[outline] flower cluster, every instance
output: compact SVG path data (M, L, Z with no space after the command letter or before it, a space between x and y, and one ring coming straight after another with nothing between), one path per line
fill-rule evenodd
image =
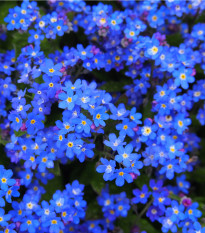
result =
M145 214L151 223L157 220L161 225L162 232L205 232L202 222L202 204L193 198L189 190L191 186L191 174L199 164L200 144L204 139L202 133L205 122L205 23L200 18L205 12L205 2L196 0L188 1L117 1L112 4L90 3L83 1L64 1L48 0L47 7L42 7L44 3L31 2L24 0L21 5L8 9L8 14L4 19L5 25L0 26L0 39L3 45L0 56L0 144L4 151L0 167L0 207L6 207L0 210L0 232L55 232L80 232L103 233L122 229L126 232L154 232L153 228L147 228L148 223L141 221ZM129 226L125 229L118 219L126 218ZM6 44L7 39L13 41L12 47ZM97 209L96 213L92 213L91 209Z

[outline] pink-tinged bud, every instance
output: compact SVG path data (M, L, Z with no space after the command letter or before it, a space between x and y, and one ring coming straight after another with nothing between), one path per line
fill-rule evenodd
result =
M95 56L97 54L100 53L100 49L95 46L92 46L91 51Z
M152 106L153 108L159 103L157 101L152 101Z
M125 37L121 40L121 44L123 47L127 47L129 44L129 42L127 38Z
M192 205L192 200L190 198L186 197L185 196L182 200L182 204L186 207L188 207Z
M53 129L54 131L58 131L60 129L56 126L54 126Z
M184 198L185 196L185 194L181 192L180 191L179 196L180 198Z
M154 34L154 36L160 43L160 45L164 45L166 42L166 35L162 34L158 32Z
M153 119L149 118L147 119L151 121L151 123L153 123Z
M16 179L16 184L15 182L14 186L20 186L21 184L21 180L20 179Z
M132 129L134 130L132 131L137 132L139 130L139 126L138 126Z
M140 231L139 227L137 226L133 226L131 230L131 233L139 233Z
M5 139L8 135L9 137L9 133L10 133L8 129L4 130L3 129L1 133L2 135L2 139Z
M21 224L20 222L16 222L16 228L19 228Z
M62 90L58 90L55 95L55 99L56 97L58 100L58 95L64 91Z
M49 2L48 0L49 4L53 4L58 0L49 0Z
M185 151L183 147L182 149L178 150L184 152Z
M23 123L20 129L22 132L27 130L26 125L27 124Z
M95 124L94 123L91 125L91 129L95 130L96 128Z
M65 78L70 78L70 76L63 76L63 77L60 82L61 82L61 84L67 79Z
M130 173L131 176L134 181L138 176L138 175L134 173Z
M61 73L65 72L66 68L64 67L63 66L60 70Z
M192 72L191 76L192 76L196 75L196 71L193 67Z
M168 29L174 32L177 32L179 30L179 26L176 24L169 24L168 27Z

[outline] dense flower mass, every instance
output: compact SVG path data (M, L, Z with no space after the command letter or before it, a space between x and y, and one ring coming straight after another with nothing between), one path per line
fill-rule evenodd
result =
M63 1L51 0L40 2L25 0L21 2L0 3L0 41L0 150L2 155L0 161L0 232L38 232L65 233L70 232L89 233L125 232L139 233L172 232L195 233L205 232L203 215L205 198L195 196L197 182L203 182L204 171L200 166L204 164L205 87L205 2L200 0L182 1L175 0L127 1L108 1L108 3L67 0Z

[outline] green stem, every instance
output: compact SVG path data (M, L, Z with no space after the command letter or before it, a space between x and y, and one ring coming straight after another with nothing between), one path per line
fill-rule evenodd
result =
M141 218L148 209L152 203L153 201L153 197L146 205L143 210L142 210L138 216L138 220Z

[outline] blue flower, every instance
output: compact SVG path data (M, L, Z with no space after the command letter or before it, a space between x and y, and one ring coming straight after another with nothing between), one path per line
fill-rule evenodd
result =
M62 76L62 72L61 74L60 69L62 68L62 64L60 63L59 63L55 65L54 64L52 60L50 59L46 59L44 63L40 66L41 71L42 71L47 74L47 75L52 77L52 76L56 75L58 76Z
M166 177L171 180L171 178L172 180L174 176L174 172L179 173L181 170L179 166L179 162L178 159L173 159L170 161L168 161L164 163L162 168L160 169L159 173L162 174L166 173Z
M147 43L146 45L145 56L152 59L156 59L160 55L162 50L162 46L160 46L160 44L158 40L153 38L152 41Z
M66 118L69 120L64 120L64 122L62 122L59 120L58 120L55 122L57 127L58 127L59 131L59 133L58 131L59 135L64 135L74 130L75 126L74 128L74 124L71 123L71 118L69 119L70 118ZM63 138L60 139L59 137L58 140L59 138L62 142Z
M109 117L109 116L106 112L106 108L104 107L100 107L96 109L93 116L94 123L96 127L101 126L99 125L104 126L106 125L104 121L105 119L106 121Z
M8 191L9 187L9 186L13 186L16 182L13 178L12 180L11 178L13 174L12 170L6 170L2 167L4 166L0 166L0 181L1 189L4 191Z
M153 192L160 192L162 188L163 184L163 181L162 180L158 180L156 183L155 180L151 179L149 183L150 187L152 188Z
M57 20L59 21L54 24L53 25L54 29L54 33L55 33L60 36L63 36L64 32L66 32L68 30L68 26L66 24L65 26L63 20Z
M195 79L192 75L192 69L190 69L180 68L180 69L174 72L173 75L175 78L174 82L177 87L181 85L182 88L184 89L188 89L189 85L187 84L192 83L196 80Z
M19 115L15 112L11 112L8 117L9 120L12 121L11 126L14 130L19 131L20 127L21 129L22 124L22 120L20 115Z
M29 216L26 218L24 218L23 222L20 226L20 230L23 231L28 231L30 233L36 232L37 229L40 224L39 221L34 218L34 217Z
M196 221L197 219L201 217L202 214L201 211L200 211L197 209L199 205L199 204L195 202L196 203L192 203L192 205L188 207L185 213L185 217L191 219L192 221Z
M66 150L66 156L71 159L73 158L75 154L78 155L81 153L81 149L83 144L83 141L80 139L76 139L76 134L69 134L69 136L68 136L66 144L65 143L64 147Z
M20 188L18 186L15 186L11 187L11 188L7 190L6 194L5 198L6 196L6 201L10 203L12 202L11 196L12 198L12 196L15 197L19 197L20 195L20 194L17 190Z
M44 119L44 115L37 115L33 113L29 113L28 116L28 120L26 121L26 125L28 134L34 134L36 131L44 128L44 124L42 122L45 118Z
M90 131L92 123L92 121L86 118L88 117L85 116L81 113L79 116L79 118L76 118L71 121L76 124L77 124L75 128L75 131L78 133L86 132L84 133L88 134L90 133Z
M6 227L4 230L5 231L0 231L2 233L8 232L11 233L16 233L16 231L14 229L16 228L16 224L15 223L11 223L13 224L10 224L7 226Z
M154 202L153 200L153 205L157 206L158 207L162 210L165 211L165 207L166 205L170 205L171 201L171 200L169 197L168 199L169 193L167 190L163 190L160 192L154 192L153 194Z
M12 106L18 113L19 114L21 115L23 119L26 118L27 114L28 113L26 113L31 106L32 105L28 104L26 106L26 100L25 98L21 98L19 101L19 99L15 100L12 101Z
M136 109L137 108L133 107L130 112L130 119L134 121L135 123L139 124L143 123L139 120L142 118L142 114L140 113L136 113Z
M110 115L110 119L117 120L123 120L129 113L129 111L127 111L124 105L125 104L119 104L118 108L117 108L112 104L110 104L110 110L112 113L112 115Z
M103 178L106 182L107 181L111 178L114 173L116 165L116 162L113 160L108 161L107 159L101 158L101 161L103 165L99 165L96 169L96 171L100 173L104 173Z
M66 81L65 83L65 87L62 87L63 90L66 91L70 90L75 91L81 88L82 84L81 85L81 80L79 79L77 79L74 84L70 81Z
M142 155L136 154L136 158L131 162L131 168L132 172L138 175L140 175L139 168L140 170L143 166L143 162L142 162L138 160L142 157L140 156Z
M8 222L6 222L10 220L12 216L10 214L6 214L5 216L5 212L3 208L2 210L0 207L0 226L3 227L8 225Z
M170 218L173 222L177 222L178 224L179 220L183 220L185 217L184 212L183 214L184 208L184 206L183 205L178 203L177 201L173 200L171 203L171 207L168 207L166 211L166 215L170 217Z
M29 30L29 32L31 36L29 37L28 38L28 43L33 43L34 42L36 44L40 44L40 41L44 39L44 35L42 35L40 30L34 31L36 30Z
M149 193L147 185L143 185L142 190L136 189L133 190L133 194L136 196L133 198L132 197L132 201L134 204L141 203L145 204L147 201L150 195L150 191Z
M186 119L184 114L179 114L177 115L176 116L174 120L174 126L177 131L178 134L182 134L184 131L185 130L186 130L191 123L191 119L187 118Z
M116 125L116 129L119 130L120 130L120 136L124 136L129 135L127 136L133 137L135 133L133 129L135 126L136 128L136 123L132 121L131 123L129 120L130 119L125 118L122 123Z
M114 179L116 179L115 182L116 185L119 186L123 186L125 181L125 179L128 183L132 183L133 181L133 179L131 175L130 176L131 169L129 168L119 168L121 169L116 169L112 177L111 176L112 181Z
M31 183L33 175L33 174L30 169L26 169L25 171L21 171L18 173L22 180L21 182L26 186L27 186Z
M133 146L130 144L129 144L125 146L125 149L123 146L119 146L117 149L118 155L115 156L115 160L119 163L121 163L122 162L124 166L129 167L130 167L131 163L131 161L136 159L137 155L136 153L132 153L133 149Z
M45 201L42 201L41 204L42 208L38 209L36 212L36 214L40 217L41 217L42 222L48 221L49 220L52 213L54 213L54 208L51 204L50 206L49 203Z
M119 145L120 146L127 144L125 143L127 142L123 142L125 137L126 136L119 136L117 139L117 137L114 133L110 133L112 134L109 134L109 140L111 141L105 140L104 139L104 144L109 147L112 148L113 151L116 151Z
M93 46L88 45L90 46L88 46L84 49L82 45L80 44L78 44L77 47L76 55L80 57L80 59L85 60L86 58L90 58L93 57L93 53L91 51L91 47Z
M11 98L11 93L15 91L16 89L16 87L13 83L12 85L11 79L12 78L8 77L5 79L0 79L0 81L1 95L2 95L10 100Z
M67 93L63 93L65 92L59 94L58 97L61 101L62 100L59 104L59 108L61 108L71 110L74 108L76 100L77 100L78 96L76 95L74 95L73 91L69 90L68 89Z
M53 162L55 158L55 155L54 155L50 153L49 156L46 152L42 152L44 153L41 153L41 155L37 157L36 161L38 165L38 170L41 172L45 172L46 168L53 168L54 166L54 162Z
M142 134L141 138L140 138L142 142L146 142L149 139L153 139L151 140L155 139L156 135L155 131L156 131L158 127L157 126L156 124L152 125L152 121L150 119L146 119L144 122L144 126L141 129L141 134Z
M91 149L95 148L95 144L90 144L92 143L86 144L84 143L80 150L81 151L77 154L77 158L78 158L80 162L84 162L84 161L86 157L89 158L93 158L94 154L93 150Z
M46 75L43 75L43 79L45 83L43 85L42 83L42 88L45 88L47 92L47 96L50 98L53 98L58 90L60 89L60 83L59 85L60 78L58 76L54 76L51 78Z
M158 219L159 219L160 216L163 215L164 212L159 208L156 206L150 206L146 214L147 217L149 217L149 219L153 222Z
M183 157L181 156L185 154L179 149L181 149L183 148L183 143L181 142L177 142L169 137L166 142L166 146L165 146L166 148L170 159L173 159L177 157Z
M160 219L160 221L162 225L162 231L165 232L169 232L167 231L171 230L171 232L177 232L177 227L175 223L171 220L172 219L168 217L164 217Z
M179 190L186 194L188 193L188 189L190 188L190 184L187 180L186 182L186 175L184 174L176 178L177 183Z

